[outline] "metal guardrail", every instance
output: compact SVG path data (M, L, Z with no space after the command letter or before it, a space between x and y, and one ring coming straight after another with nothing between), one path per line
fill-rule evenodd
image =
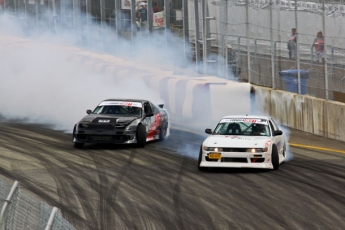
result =
M0 178L0 198L2 205L0 216L0 229L3 230L23 229L24 225L25 229L46 230L75 230L75 228L67 221L63 218L57 207L52 207L36 198L35 196L31 195L29 191L24 191L20 186L19 182L15 181L12 186L7 182L6 182Z

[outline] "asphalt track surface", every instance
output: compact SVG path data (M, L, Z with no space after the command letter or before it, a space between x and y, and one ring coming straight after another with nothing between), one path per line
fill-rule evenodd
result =
M220 169L199 173L196 160L199 148L204 136L172 128L170 136L167 141L148 143L144 149L127 146L105 145L87 145L82 149L73 149L71 135L38 125L0 122L0 174L13 180L18 180L22 186L38 195L46 202L61 209L63 216L78 229L102 230L115 229L155 229L159 230L170 229L208 229L345 229L345 144L340 142L292 130L290 141L295 147L290 148L294 159L281 165L280 170ZM301 145L314 146L312 150Z

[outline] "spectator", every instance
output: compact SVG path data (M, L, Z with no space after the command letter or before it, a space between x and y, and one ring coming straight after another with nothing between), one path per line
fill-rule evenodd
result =
M232 49L232 45L228 45L227 47L228 57L228 63L236 63L236 55L234 51Z
M172 0L169 0L170 14L170 23L172 28L174 25L175 17L174 12L172 6L173 8Z
M287 45L289 52L289 59L296 59L297 49L297 40L296 29L294 28L291 29L291 34Z
M147 24L147 7L146 3L142 2L143 3L140 3L138 12L139 12L140 25L140 29L142 32L146 30Z
M313 44L314 48L314 61L319 62L320 62L324 63L325 59L323 58L325 57L324 52L324 39L322 31L318 31L318 32L315 39L314 40Z
M159 6L158 5L156 1L154 1L153 4L153 12L156 13L161 11Z
M241 68L239 66L238 68L236 54L233 50L231 45L228 45L227 48L227 53L228 57L227 61L228 67L228 76L236 78L238 78L241 72Z

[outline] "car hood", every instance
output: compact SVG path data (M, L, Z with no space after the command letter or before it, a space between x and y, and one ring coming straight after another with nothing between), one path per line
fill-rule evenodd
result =
M129 124L133 121L139 118L137 117L125 117L113 115L109 116L110 115L102 115L98 114L96 115L89 115L80 120L80 122L91 123L105 123L109 124L116 123L120 123L124 125L128 125Z
M265 147L268 143L272 142L271 137L261 136L236 136L228 135L230 136L224 135L213 135L209 137L204 141L203 145L209 147L225 147L242 148L251 147L256 148L260 148Z

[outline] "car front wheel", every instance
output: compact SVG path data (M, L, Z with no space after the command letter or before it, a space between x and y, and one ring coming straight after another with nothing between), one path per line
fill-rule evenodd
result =
M82 148L84 145L84 143L82 143L74 142L74 139L76 134L75 133L75 128L73 131L72 139L73 137L72 142L73 140L73 146L76 148Z
M279 158L278 151L276 146L273 146L272 151L271 158L271 162L273 166L273 169L276 170L279 168Z
M139 124L137 128L136 139L137 137L137 147L143 148L144 146L145 148L146 142L146 127L144 125L140 124Z
M202 150L200 146L199 156L198 161L198 170L201 171L205 171L209 169L206 167L200 167L200 166L202 159Z

